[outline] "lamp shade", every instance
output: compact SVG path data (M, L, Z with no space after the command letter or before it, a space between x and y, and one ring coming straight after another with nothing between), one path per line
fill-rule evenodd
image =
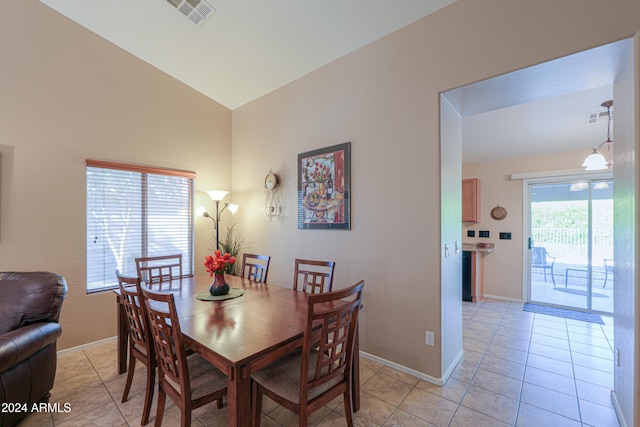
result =
M207 212L205 207L203 206L201 206L197 208L195 214L196 212L196 216L205 216L203 215Z
M604 156L594 149L592 153L587 157L582 165L587 171L602 170L608 169L607 161Z
M237 211L239 207L239 205L231 203L229 203L227 207L229 211L233 214L235 214Z
M229 193L228 191L218 190L207 190L206 192L213 201L220 201Z

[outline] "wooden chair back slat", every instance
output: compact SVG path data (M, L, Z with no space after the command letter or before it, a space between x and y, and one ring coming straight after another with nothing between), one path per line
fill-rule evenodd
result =
M346 289L333 292L307 296L309 307L307 325L303 347L303 353L301 373L306 372L314 372L311 376L301 375L301 396L305 396L307 391L333 380L337 377L347 379L351 366L356 326L356 321L361 304L364 281L360 282ZM310 371L309 366L312 352L316 352L317 356L315 364ZM321 324L319 335L313 331Z
M313 294L331 292L333 283L333 275L335 268L335 262L295 259L295 266L293 289L297 290L300 286L302 291Z
M142 292L145 300L153 342L155 347L159 378L168 378L171 385L174 389L176 394L183 394L190 395L189 384L185 379L188 375L183 337L181 331L173 294L151 292L143 288Z
M135 258L136 267L138 275L145 284L150 288L157 283L161 291L164 282L171 282L178 279L182 279L183 274L182 265L182 254L177 254L173 255L169 255L146 257L141 257ZM181 288L181 280L180 285Z
M270 260L271 257L266 255L244 253L243 258L241 272L241 276L254 281L266 284Z
M143 425L147 423L149 418L154 391L156 370L155 353L145 305L141 291L140 277L126 277L115 271L120 291L120 302L126 315L129 341L129 355L128 372L122 399L123 403L127 401L132 383L137 359L147 367L147 378L145 396L141 421Z
M223 408L223 398L227 393L227 377L198 354L192 353L187 359L187 351L181 330L173 293L157 293L143 286L142 293L155 350L158 369L159 391L156 415L156 426L161 425L165 407L165 397L169 396L174 403L181 409L181 427L187 427L191 426L191 411L217 399L217 409Z
M297 414L300 426L306 426L310 415L326 406L330 402L342 394L347 426L353 427L353 405L352 398L353 376L353 359L359 355L354 354L355 340L357 333L357 318L361 306L364 280L346 289L318 294L306 294L308 315L301 350L289 354L281 358L252 374L252 425L259 427L262 416L262 398L265 394L281 406Z
M119 283L121 302L127 317L127 323L129 334L129 338L133 341L134 345L147 348L152 345L148 335L149 331L146 325L145 317L142 306L140 305L139 282L139 278L131 278L122 276L116 273L117 278Z

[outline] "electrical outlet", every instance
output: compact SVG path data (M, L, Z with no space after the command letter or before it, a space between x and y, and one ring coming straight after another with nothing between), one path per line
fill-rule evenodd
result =
M479 237L482 238L489 238L490 236L490 232L487 230L480 230L479 233Z
M425 338L425 344L431 346L435 346L435 334L434 332L426 331Z
M511 232L500 232L499 234L499 238L502 240L511 240Z

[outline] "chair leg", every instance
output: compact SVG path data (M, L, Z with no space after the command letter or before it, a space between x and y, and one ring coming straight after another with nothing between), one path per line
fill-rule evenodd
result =
M162 389L161 385L159 385L159 390L157 402L156 418L155 420L154 427L161 427L165 406L166 396L165 392Z
M223 407L223 398L218 398L216 402L217 402L217 409L222 409Z
M147 382L145 395L145 399L143 409L143 415L141 421L142 427L148 423L151 409L154 392L155 382L155 367L152 363L150 366L147 366Z
M123 394L122 400L121 402L123 403L127 401L130 390L135 369L136 361L135 357L133 355L131 348L129 348L129 359L127 377L125 387Z
M345 415L348 427L353 427L353 405L351 395L351 387L348 387L346 392L344 394L344 403Z
M299 427L307 427L308 423L308 418L309 414L307 406L300 403L298 416L299 418Z
M551 269L551 276L554 287L556 286L555 278L554 277L553 269Z
M191 411L183 410L181 413L181 427L190 427L191 425Z
M192 407L190 403L190 397L186 397L186 402L185 400L185 396L182 396L183 400L182 402L183 406L181 409L181 427L190 427L191 425L191 415Z

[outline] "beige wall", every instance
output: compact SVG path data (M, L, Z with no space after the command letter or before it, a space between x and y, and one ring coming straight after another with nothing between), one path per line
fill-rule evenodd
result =
M0 154L1 158L0 219L0 271L49 270L65 275L70 289L60 317L64 331L58 348L64 348L114 336L116 331L114 296L110 293L87 295L85 291L85 158L91 158L197 171L195 204L205 204L207 196L201 191L215 186L230 189L231 119L230 111L77 25L35 0L0 1ZM211 224L196 220L196 259L203 258L212 229Z
M336 260L336 286L343 287L365 278L365 309L362 314L362 350L437 379L449 368L443 365L439 336L435 348L424 345L425 329L448 334L448 315L441 306L441 288L457 285L441 274L441 249L444 242L441 227L440 140L439 93L460 86L631 36L640 28L640 4L635 0L617 2L615 8L597 1L546 1L528 2L460 0L432 15L357 51L233 112L233 192L243 207L238 217L246 238L254 242L253 250L270 254L273 261L270 279L290 282L295 256ZM298 153L351 140L352 144L352 231L301 231L296 227L296 157ZM263 177L270 167L282 175L283 215L270 223L263 213Z
M482 242L490 242L495 244L495 251L484 257L484 294L511 300L525 300L523 284L523 253L528 235L523 236L523 197L522 180L511 180L511 174L547 172L554 171L581 170L580 166L589 149L583 151L563 153L551 156L532 157L484 163L464 164L462 168L462 178L479 178L481 183L481 221L477 223L463 223L462 237L465 242L475 243ZM493 220L490 215L491 209L498 205L507 209L508 215L504 220L498 221ZM499 232L512 232L512 240L499 240ZM490 239L479 238L478 230L489 230ZM467 238L467 230L475 230L475 238Z
M70 282L70 295L63 309L63 348L115 334L113 296L85 295L84 159L89 157L195 170L199 173L196 190L233 187L233 200L242 204L236 220L252 250L273 255L272 280L290 283L295 256L337 260L336 287L344 287L362 278L367 281L362 322L362 350L437 379L449 368L443 365L440 336L434 348L424 345L425 329L448 334L450 315L440 303L442 286L456 286L441 274L443 233L441 215L439 92L634 35L640 27L640 4L635 0L620 0L614 5L594 0L516 2L505 0L460 0L448 7L231 113L53 12L35 0L0 2L0 145L2 182L0 204L0 269L5 270L47 269L64 274ZM352 141L352 231L302 231L296 229L296 155L302 151ZM282 175L283 216L271 222L264 215L263 177L270 167ZM204 253L211 224L196 221L196 260ZM205 204L205 196L199 192L195 204Z

